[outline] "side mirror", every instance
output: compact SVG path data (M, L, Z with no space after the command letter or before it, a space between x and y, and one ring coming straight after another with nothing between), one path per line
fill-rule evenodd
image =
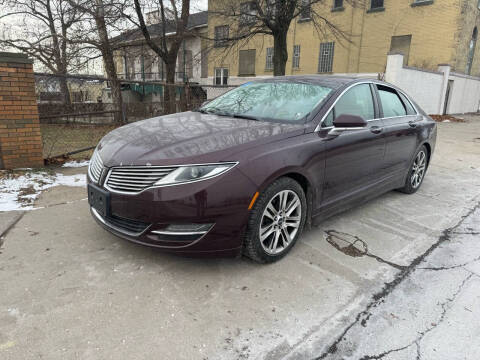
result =
M343 129L348 130L353 130L366 127L367 125L367 121L363 119L363 118L359 116L346 114L342 114L332 122L335 128Z

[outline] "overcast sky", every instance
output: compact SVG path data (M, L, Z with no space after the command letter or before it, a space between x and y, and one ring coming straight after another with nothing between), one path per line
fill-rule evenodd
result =
M208 6L208 0L193 0L192 3L191 8L192 12L196 12L204 10L207 10Z

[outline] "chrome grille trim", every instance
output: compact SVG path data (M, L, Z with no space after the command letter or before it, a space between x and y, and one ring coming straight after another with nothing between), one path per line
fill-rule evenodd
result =
M110 191L119 193L134 194L138 193L155 184L159 180L179 167L146 166L122 166L120 167L113 167L109 172L105 181L105 188Z
M101 177L102 172L103 168L103 162L100 157L97 151L95 151L91 159L90 160L88 169L88 173L90 177L94 182L98 184Z

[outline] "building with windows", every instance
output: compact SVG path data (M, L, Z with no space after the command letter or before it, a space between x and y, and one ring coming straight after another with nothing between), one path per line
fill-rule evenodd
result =
M480 24L480 0L365 0L363 5L352 6L350 1L342 0L325 0L311 5L309 0L302 0L305 9L290 25L287 39L288 49L287 75L325 73L381 73L385 71L388 53L404 53L404 65L435 70L439 64L450 64L453 71L470 75L480 76L480 49L477 41ZM216 84L237 84L245 81L245 78L269 76L273 75L273 40L271 36L259 34L247 41L239 41L233 46L225 41L233 27L254 24L257 4L265 4L265 1L234 2L242 15L238 24L215 13L216 6L225 6L225 1L209 0L209 16L208 29L209 37L214 38L214 45L209 54L210 59L208 68L209 80ZM348 36L348 40L333 35L331 31L318 29L312 20L312 8Z
M162 81L166 79L166 72L165 65L162 60L146 43L142 33L138 28L124 33L112 39L117 49L114 53L117 68L117 72L120 78L132 80L151 80ZM207 11L191 14L188 23L188 35L184 41L178 53L176 69L176 82L200 82L202 78L207 78L208 72L207 62L206 42L205 38L207 34L208 15ZM163 34L158 12L151 12L146 15L148 25L148 29L154 40L160 39ZM169 37L175 34L175 24L169 21L166 25L166 37L168 46Z

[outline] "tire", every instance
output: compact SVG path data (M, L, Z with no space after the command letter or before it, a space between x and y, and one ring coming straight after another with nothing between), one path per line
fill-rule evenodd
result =
M408 172L404 187L397 190L407 194L412 194L416 192L420 187L423 182L428 165L428 153L427 149L424 144L417 152L414 157L411 165Z
M292 179L287 177L282 177L273 182L267 189L260 194L253 207L250 213L244 240L243 254L253 260L259 263L271 263L279 260L287 254L301 235L305 224L307 211L307 203L305 194L299 183ZM279 215L280 201L284 199L286 195L286 206L281 206L281 210ZM261 230L263 236L260 235Z

